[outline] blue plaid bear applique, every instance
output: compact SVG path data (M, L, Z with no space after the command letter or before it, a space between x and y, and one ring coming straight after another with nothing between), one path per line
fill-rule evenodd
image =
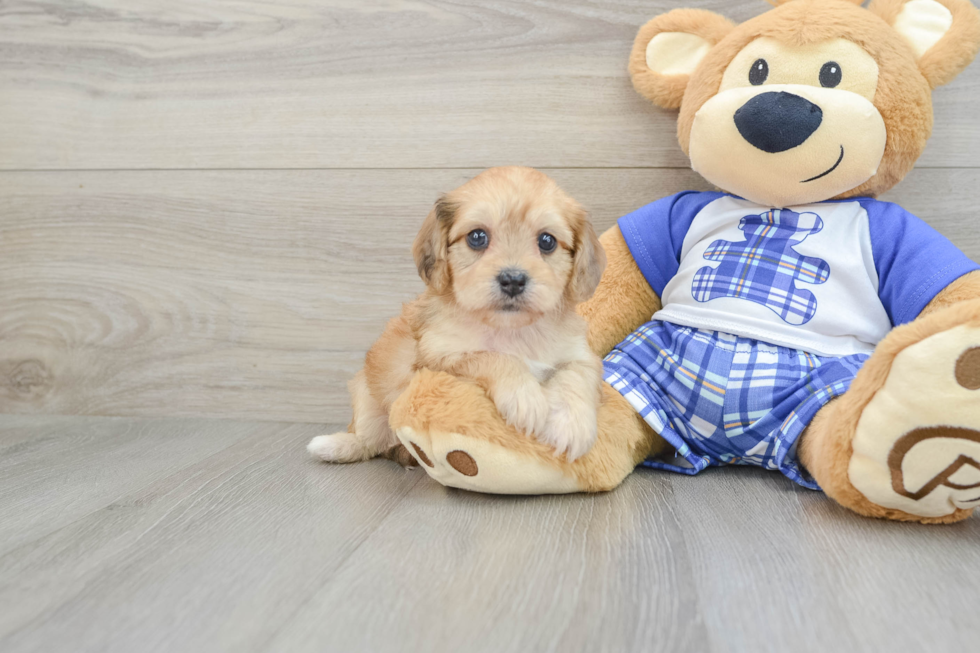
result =
M823 230L823 220L814 213L798 213L785 209L774 209L762 214L745 216L740 220L739 229L746 233L746 240L739 242L720 240L712 242L703 255L706 260L720 262L717 267L705 266L696 272L692 286L692 294L697 302L707 302L714 299L726 297L745 299L768 307L787 323L799 326L808 322L816 314L817 304L815 296L808 290L797 288L796 283L824 284L830 276L830 265L822 259L800 255L793 248L809 236Z

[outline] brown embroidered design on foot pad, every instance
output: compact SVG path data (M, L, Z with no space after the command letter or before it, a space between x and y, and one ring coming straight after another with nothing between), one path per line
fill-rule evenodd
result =
M416 443L412 442L411 445L420 461L429 467L435 467L431 461L425 453Z
M478 467L476 462L472 456L461 450L456 450L447 454L446 459L449 465L461 474L468 476L476 476L478 472Z
M980 389L980 347L973 347L961 354L956 363L955 370L955 376L958 384L964 388L971 390L975 390Z
M980 487L980 482L965 485L954 483L949 480L957 472L964 467L973 467L980 472L980 462L969 456L961 454L948 466L915 492L906 489L902 465L906 454L916 445L924 441L935 438L969 440L980 444L980 432L972 429L946 426L938 426L915 429L896 441L888 457L888 464L891 472L892 488L896 493L917 501L927 496L939 486L944 485L954 490L966 490Z

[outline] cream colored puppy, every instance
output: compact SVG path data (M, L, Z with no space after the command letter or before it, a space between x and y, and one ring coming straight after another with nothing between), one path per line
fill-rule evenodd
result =
M346 433L318 436L307 445L312 456L331 462L351 462L369 459L401 445L388 425L388 411L418 368L440 370L475 380L487 391L503 417L515 427L549 445L572 461L586 453L595 441L603 364L588 347L586 322L575 313L575 305L593 295L605 266L605 254L583 208L542 172L522 167L491 168L438 200L422 226L413 246L414 259L427 290L393 319L367 355L365 366L350 383L354 417Z

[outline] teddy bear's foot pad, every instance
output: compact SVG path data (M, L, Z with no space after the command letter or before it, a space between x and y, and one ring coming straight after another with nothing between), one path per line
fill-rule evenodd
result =
M894 509L919 517L938 518L980 506L980 327L961 325L925 339L905 349L896 356L886 381L864 410L856 428L848 473L851 484L870 501L885 508Z
M473 491L500 494L558 494L578 492L583 490L578 480L562 472L558 465L549 465L546 461L496 445L490 442L457 433L417 432L408 426L396 429L397 437L431 477L443 485Z

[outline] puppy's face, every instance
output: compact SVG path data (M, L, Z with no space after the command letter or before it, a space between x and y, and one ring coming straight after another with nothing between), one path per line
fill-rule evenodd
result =
M535 170L524 168L492 168L440 199L416 240L415 254L420 273L432 289L451 298L454 304L494 328L517 328L529 325L541 317L588 298L594 291L605 265L605 255L582 207L562 192L550 178Z

